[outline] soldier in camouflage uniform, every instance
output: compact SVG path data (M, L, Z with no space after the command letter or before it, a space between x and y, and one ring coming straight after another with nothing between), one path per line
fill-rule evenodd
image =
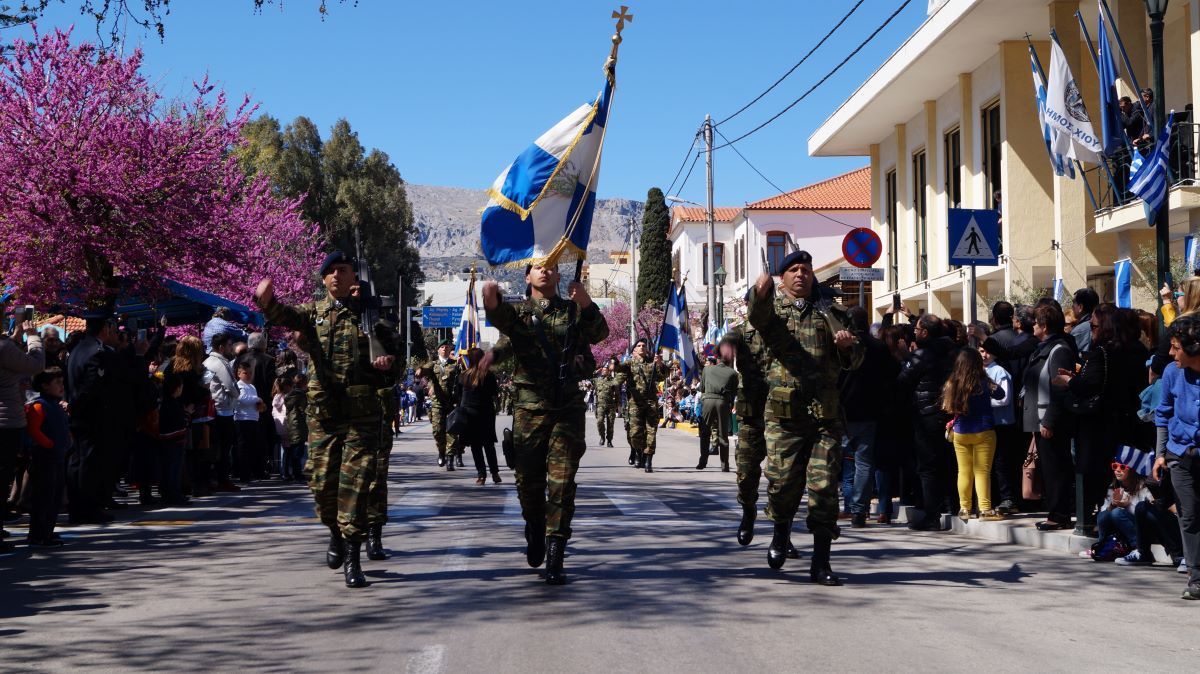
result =
M399 405L396 393L397 375L392 372L383 373L384 386L377 391L383 411L376 475L369 488L370 500L368 511L369 528L367 542L368 559L379 561L387 559L387 555L382 544L382 529L387 520L387 487L390 457L394 440L392 429L392 422L399 413ZM396 334L392 324L380 322L384 329L376 331L380 341L389 355L399 356L399 346L392 337Z
M620 380L613 370L614 358L601 371L600 375L594 379L593 385L596 396L596 409L595 413L601 446L613 447L612 441L620 395Z
M596 370L589 346L603 340L609 334L606 321L582 284L573 281L568 287L570 300L558 296L559 274L554 267L533 266L526 269L526 280L531 290L531 299L516 306L502 302L497 283L488 281L481 289L487 318L505 337L486 358L488 364L514 358L513 386L516 398L513 425L517 490L525 523L527 563L536 568L545 560L547 584L565 584L563 565L566 541L570 538L576 491L575 476L586 448L585 433L586 406L578 382Z
M791 524L806 488L808 495L807 529L815 536L810 579L822 585L840 585L840 580L830 568L831 542L838 537L838 473L841 463L840 445L843 434L838 406L837 378L842 369L856 369L863 360L863 347L846 328L848 321L845 308L822 296L816 286L810 254L798 250L784 258L777 271L781 277L782 296L774 300L774 282L767 273L756 282L748 319L760 335L773 360L766 370L769 389L765 407L765 438L768 452L769 508L774 520L774 535L768 550L768 565L774 569L782 568L786 556Z
M650 359L648 341L641 337L634 345L633 354L629 361L616 365L616 371L625 376L627 397L627 412L632 459L636 458L636 467L643 468L648 473L653 472L652 462L655 449L660 408L657 387L658 383L664 381L669 373L669 369L657 353Z
M455 460L462 466L462 445L458 443L457 438L447 430L447 418L458 402L457 396L459 376L461 371L456 360L452 359L453 343L447 339L438 344L438 357L418 369L418 374L426 378L431 388L432 403L430 415L433 436L437 447L439 467L445 466L448 472L455 470Z
M297 306L285 305L275 300L272 280L264 279L257 287L256 300L270 322L300 332L312 360L315 374L307 391L308 405L310 487L315 497L317 516L332 531L325 561L332 568L342 567L347 587L362 587L367 584L360 565L360 548L368 530L369 488L376 476L383 412L378 391L386 386L385 373L395 374L398 363L394 356L387 355L371 360L369 341L362 318L351 294L355 284L353 261L338 250L327 257L319 270L328 293L322 300Z

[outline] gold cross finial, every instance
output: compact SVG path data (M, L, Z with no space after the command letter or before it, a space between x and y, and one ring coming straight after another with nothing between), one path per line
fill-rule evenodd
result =
M612 18L617 19L616 29L618 37L623 30L626 21L632 23L634 16L628 13L628 6L622 5L619 11L615 10L612 13Z

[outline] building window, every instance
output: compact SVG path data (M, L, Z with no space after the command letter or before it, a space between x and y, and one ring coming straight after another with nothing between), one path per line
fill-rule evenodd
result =
M945 187L949 208L961 208L962 201L961 144L961 135L958 127L945 134L944 138L945 182Z
M713 264L713 270L716 271L719 267L723 266L725 260L723 243L716 243L715 246L716 255ZM709 285L708 270L708 245L706 242L703 246L702 271L703 285Z
M676 249L672 254L672 259L671 263L672 269L672 278L677 287L681 282L681 254L679 249Z
M987 208L994 209L999 206L996 197L1002 190L1001 169L1002 143L1000 109L998 102L983 109L981 115L983 166L985 181L985 195L984 202ZM1001 240L998 253L1003 253L1003 241Z
M896 291L899 287L898 233L897 218L897 171L893 169L887 172L885 179L885 193L884 209L885 225L888 236L888 260L890 268L889 281L889 290Z
M927 215L927 197L926 193L927 177L926 152L922 150L914 154L912 159L913 193L913 205L916 218L914 229L914 239L916 259L917 281L925 281L928 277Z
M786 256L787 235L783 232L774 231L767 233L767 260L769 267L768 272L773 274Z

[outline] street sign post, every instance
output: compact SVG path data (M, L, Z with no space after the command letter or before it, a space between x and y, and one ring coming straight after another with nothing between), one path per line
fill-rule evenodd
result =
M969 319L973 324L977 319L977 285L976 268L978 264L995 265L999 263L999 212L995 210L979 209L958 209L950 208L948 212L948 224L949 264L970 265L970 298Z
M842 266L839 271L839 278L843 281L872 282L880 282L884 280L885 276L884 270L880 268L866 268L850 267Z
M422 328L456 328L460 325L464 306L426 306L422 308Z
M844 259L850 264L859 268L868 268L877 262L882 253L882 242L878 235L872 230L868 228L854 228L843 238L842 249Z

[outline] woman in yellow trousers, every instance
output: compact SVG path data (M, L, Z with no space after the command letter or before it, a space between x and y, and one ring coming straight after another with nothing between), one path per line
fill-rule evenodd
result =
M1009 394L987 376L981 355L975 349L963 349L957 354L951 373L944 386L942 400L943 409L954 416L950 429L958 467L957 483L960 505L958 516L965 522L969 519L973 487L978 496L980 518L986 520L998 520L1003 518L992 508L990 475L996 446L992 400L1001 400Z

